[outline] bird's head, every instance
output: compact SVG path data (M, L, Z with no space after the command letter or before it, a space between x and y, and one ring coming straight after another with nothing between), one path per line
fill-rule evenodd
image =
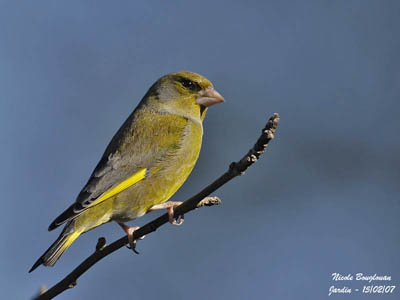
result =
M223 102L224 98L215 90L211 82L203 76L192 72L180 71L181 72L170 73L160 78L149 90L145 97L148 98L148 103L153 106L162 111L187 117L203 120L206 112L207 108L215 104Z

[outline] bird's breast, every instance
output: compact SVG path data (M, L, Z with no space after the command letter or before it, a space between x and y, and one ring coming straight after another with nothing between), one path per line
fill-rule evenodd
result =
M162 138L163 142L159 144L165 154L152 166L146 171L146 178L120 194L114 200L115 215L113 219L121 220L125 221L139 217L144 214L154 205L166 202L183 184L190 174L199 156L202 142L203 128L201 122L196 122L189 119L185 119L185 125L179 129L175 128L169 128L164 131Z
M155 201L159 202L152 205L165 202L176 192L188 177L193 169L199 155L201 147L203 130L202 125L188 119L187 124L183 130L181 139L177 145L174 145L175 149L172 150L165 160L160 161L155 167L156 171L154 174L154 181L155 185L154 190L154 194L158 190L162 191Z

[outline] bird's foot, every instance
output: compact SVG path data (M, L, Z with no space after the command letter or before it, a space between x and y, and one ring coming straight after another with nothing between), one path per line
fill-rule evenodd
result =
M168 215L169 221L172 225L174 225L178 226L183 224L184 220L184 215L178 216L178 218L175 218L174 215L174 210L178 205L176 206L172 206L167 208Z
M174 209L183 203L181 202L179 202L169 201L162 204L155 205L150 208L150 210L156 210L163 209L167 209L169 221L172 225L176 225L177 226L181 225L184 221L184 215L179 216L177 219L174 216Z
M139 254L139 253L136 249L137 240L132 238L135 231L139 229L141 227L135 226L128 226L123 223L118 223L126 233L128 237L128 242L129 240L127 247L137 254ZM140 240L144 239L145 236L143 236L138 239Z

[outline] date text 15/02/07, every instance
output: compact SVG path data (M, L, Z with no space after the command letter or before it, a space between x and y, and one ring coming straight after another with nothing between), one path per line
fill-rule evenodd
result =
M367 286L363 286L362 293L375 294L392 294L396 287L393 285L369 285Z
M363 287L361 290L357 288L353 289L345 286L340 288L339 287L331 286L329 290L328 296L331 296L333 294L345 294L358 293L360 292L366 294L392 294L397 286L391 285L368 285Z

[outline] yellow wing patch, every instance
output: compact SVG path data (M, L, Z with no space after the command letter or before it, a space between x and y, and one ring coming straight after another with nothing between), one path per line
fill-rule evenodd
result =
M89 207L96 205L110 198L119 193L138 182L143 179L145 178L146 170L146 168L142 168L144 169L141 169L137 172L114 187L108 190L101 195L97 200L92 203L91 203Z

